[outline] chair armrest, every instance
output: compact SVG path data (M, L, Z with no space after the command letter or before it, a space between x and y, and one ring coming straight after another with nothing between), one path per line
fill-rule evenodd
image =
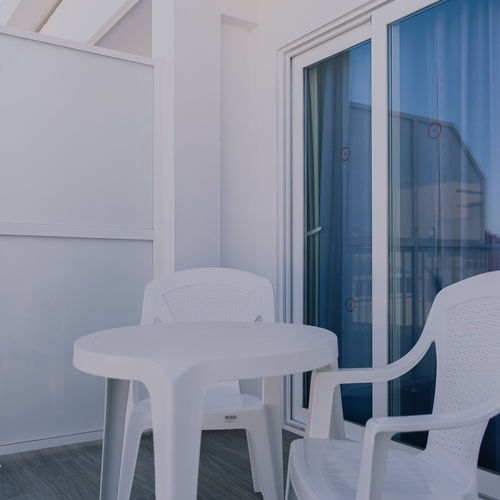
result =
M392 436L397 433L416 432L469 426L486 422L500 412L500 393L474 408L449 413L391 417L379 417L368 420L365 430L360 468L359 482L356 500L381 500L388 452Z
M405 416L391 417L379 417L370 419L367 423L367 427L374 428L369 432L380 433L389 433L391 436L397 433L416 432L469 426L481 423L486 421L500 413L500 393L494 397L478 405L468 409L447 413Z
M377 368L338 369L334 367L326 367L314 371L311 382L309 421L306 428L306 437L315 438L331 438L344 439L345 436L340 388L341 384L385 382L397 378L412 369L422 358L428 350L431 342L419 341L407 355L395 362L383 367Z

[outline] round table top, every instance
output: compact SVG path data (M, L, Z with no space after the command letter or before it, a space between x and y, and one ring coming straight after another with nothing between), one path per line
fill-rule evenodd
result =
M297 324L260 322L210 322L206 323L180 323L132 326L100 331L84 336L74 343L74 363L77 368L85 372L107 377L128 378L123 370L124 362L133 365L146 360L166 367L177 365L181 362L184 368L195 366L216 366L226 371L228 378L249 378L281 375L306 371L333 363L337 358L337 337L331 332L321 328Z

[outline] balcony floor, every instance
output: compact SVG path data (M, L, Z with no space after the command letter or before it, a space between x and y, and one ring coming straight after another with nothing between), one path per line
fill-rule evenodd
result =
M101 441L90 442L8 455L0 457L0 500L87 500L98 499L101 452ZM234 429L234 431L204 431L202 437L198 494L198 500L236 499L241 500L263 498L253 491L245 432ZM154 499L153 449L152 434L143 435L131 498L143 500ZM290 442L298 436L284 430L284 478L286 474L286 467Z

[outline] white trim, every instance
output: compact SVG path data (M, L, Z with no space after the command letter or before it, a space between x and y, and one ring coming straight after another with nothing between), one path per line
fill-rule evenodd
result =
M159 251L153 262L153 279L175 270L175 204L176 200L175 189L175 108L174 104L175 90L175 45L174 41L175 27L175 17L174 0L152 0L152 55L159 63L159 73L155 79L155 93L160 99L155 105L155 118L159 127L155 136L154 152L156 160L159 164L155 181L155 193L161 189L161 204L155 207L154 218L155 237L161 237Z
M387 130L388 123L387 70L387 27L376 22L374 13L372 27L372 124L377 122L377 127L372 127L372 211L373 215L372 220L372 290L377 290L376 294L372 293L372 366L379 367L388 363L388 313L389 309L388 288L388 157ZM372 410L374 416L385 416L388 412L388 387L386 383L373 384L372 391Z
M175 197L174 170L172 164L168 162L166 138L168 133L167 124L168 108L166 94L166 65L163 61L157 65L154 77L154 99L155 105L153 147L154 166L153 175L153 226L154 230L153 253L153 279L168 273L173 272L175 267Z
M0 456L23 452L31 451L59 446L68 445L99 440L102 440L103 431L93 431L84 433L61 436L50 438L23 442L5 445L0 445Z
M277 321L291 322L291 240L290 236L291 222L290 212L291 208L291 182L290 177L291 167L289 147L290 141L291 117L291 57L285 52L278 52L277 77L278 92L277 107L277 131L278 135L277 142L277 158L279 167L277 171L278 183L277 204L278 222L277 233L278 233L276 254L277 268L277 287L276 291L277 309Z
M279 51L291 58L308 50L313 47L321 44L328 40L352 29L359 25L369 21L372 14L375 10L393 2L397 0L372 0L348 12L339 18L335 19L282 47Z
M77 238L106 239L135 240L153 240L154 233L152 229L143 229L131 228L72 226L44 224L22 223L12 223L0 222L0 236L25 236L48 237Z
M290 424L283 424L283 429L289 432L296 434L297 436L304 437L305 432L305 428Z
M145 57L106 48L85 44L78 42L59 38L48 35L37 33L33 33L8 26L0 26L0 35L11 36L62 47L104 56L150 66L154 68L158 63L158 61Z

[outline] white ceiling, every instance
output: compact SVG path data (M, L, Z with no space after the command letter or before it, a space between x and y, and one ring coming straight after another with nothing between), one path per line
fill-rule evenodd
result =
M120 19L140 0L0 0L0 24L84 43L94 44Z

